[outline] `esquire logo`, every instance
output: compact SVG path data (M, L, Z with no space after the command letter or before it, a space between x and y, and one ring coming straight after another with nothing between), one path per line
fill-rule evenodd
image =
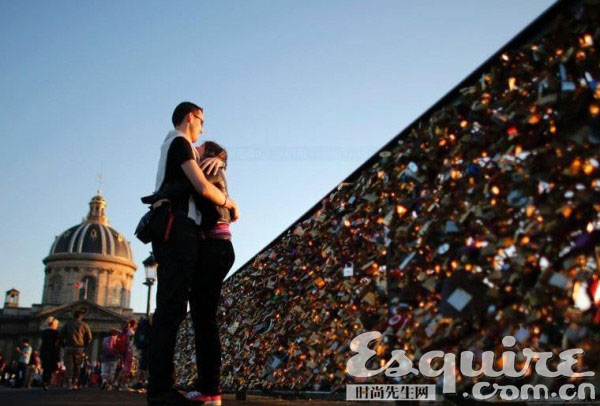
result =
M393 350L391 359L378 369L372 370L367 368L368 361L375 356L377 352L367 347L371 341L380 339L382 334L376 330L358 335L352 341L349 348L358 354L352 356L346 363L347 371L351 376L363 378L372 377L382 373L393 378L405 376L411 374L434 378L443 375L443 393L456 393L456 369L457 355L440 351L431 351L424 354L418 361L418 369L414 367L413 362L403 350ZM576 372L572 369L578 365L578 358L584 351L578 348L565 350L559 354L560 361L554 370L550 370L548 363L555 355L551 352L537 352L525 347L521 352L525 362L520 370L516 369L517 351L503 351L501 358L501 369L494 369L495 355L493 351L482 352L480 369L475 369L474 364L475 354L470 351L463 351L459 358L459 372L463 377L473 378L481 376L492 378L506 377L519 378L526 376L535 360L534 373L547 378L568 377L570 381L579 378L589 378L595 376L595 371ZM486 382L478 382L473 387L471 396L478 400L489 400L497 396L504 400L548 399L552 397L565 400L580 399L595 400L595 389L591 383L581 383L576 391L575 385L569 384L562 385L557 393L548 393L548 388L543 385L524 385L520 388L512 385L502 385ZM508 349L515 346L517 340L512 336L505 336L502 340L502 345ZM435 370L431 364L435 358L442 359L441 367ZM470 396L467 392L464 397Z

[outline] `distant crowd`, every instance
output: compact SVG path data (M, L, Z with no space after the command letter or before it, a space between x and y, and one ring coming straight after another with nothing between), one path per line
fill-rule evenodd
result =
M150 332L151 318L142 318L139 323L134 318L123 324L121 330L113 328L110 333L102 342L99 359L93 364L85 350L92 341L92 334L88 324L83 321L84 311L76 311L72 320L67 321L63 327L59 329L59 322L54 316L47 319L47 328L42 331L42 341L39 349L34 349L28 338L22 339L22 345L16 348L18 354L17 359L7 360L0 353L0 385L16 388L42 387L45 391L50 387L64 388L74 390L85 387L96 387L107 390L117 389L123 391L145 391L147 384L148 354L148 344Z

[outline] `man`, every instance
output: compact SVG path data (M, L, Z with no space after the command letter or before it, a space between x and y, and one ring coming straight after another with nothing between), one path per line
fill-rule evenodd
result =
M203 129L204 116L202 108L190 102L183 102L176 107L172 115L173 131L169 132L162 146L156 182L156 191L162 188L169 191L168 199L173 216L170 220L163 238L152 241L153 253L158 264L157 277L156 309L153 317L149 353L149 371L148 404L152 406L177 405L184 400L173 387L174 381L173 357L177 331L186 314L192 273L197 269L199 240L198 227L201 221L200 213L195 204L194 194L204 198L231 211L233 222L239 217L237 204L206 179L196 160L197 153L193 145L198 139ZM218 165L218 160L212 159L202 165L209 170ZM154 205L166 204L160 201Z
M28 364L25 383L25 388L31 388L35 378L40 375L41 369L41 360L39 355L37 351L33 350Z
M17 363L16 382L16 387L21 387L24 385L28 366L32 352L32 349L27 338L22 340L22 350L20 347L16 347L17 352L19 352L20 356Z
M66 373L67 387L70 391L78 388L78 383L80 372L80 368L83 357L84 349L88 346L92 339L92 334L88 324L83 321L84 310L76 310L74 313L74 319L68 321L61 331L61 337L65 346L64 355L64 361Z

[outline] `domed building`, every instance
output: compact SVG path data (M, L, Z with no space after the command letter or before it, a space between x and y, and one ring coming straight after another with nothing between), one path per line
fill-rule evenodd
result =
M84 299L120 313L129 308L131 288L136 267L133 261L130 244L121 233L110 227L105 214L106 200L98 193L89 203L90 208L87 217L79 224L71 227L55 238L48 255L43 261L46 267L42 303L43 307L61 305Z
M90 201L88 214L81 223L71 227L56 237L51 246L48 256L43 259L45 274L41 304L35 304L29 308L19 307L19 291L14 288L6 292L4 308L0 310L0 351L7 359L14 359L17 355L15 348L20 345L23 338L29 338L34 349L38 350L41 343L41 330L45 328L49 317L58 318L61 328L77 309L85 311L84 321L89 324L93 335L93 339L86 351L92 361L99 360L99 352L103 338L109 334L111 328L121 328L124 322L132 318L138 319L142 314L134 314L130 307L130 296L136 268L130 244L122 234L110 226L105 213L106 201L99 191Z

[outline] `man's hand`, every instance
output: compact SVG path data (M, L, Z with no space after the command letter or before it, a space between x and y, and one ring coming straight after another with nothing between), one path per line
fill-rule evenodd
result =
M218 173L219 169L223 168L225 166L224 162L220 159L216 157L211 157L203 160L200 164L200 168L208 175L214 175Z

